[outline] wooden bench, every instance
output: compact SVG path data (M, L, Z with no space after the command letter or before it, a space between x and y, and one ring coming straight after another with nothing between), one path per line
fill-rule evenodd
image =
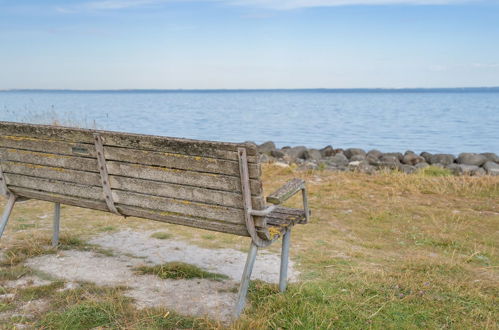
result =
M251 237L251 243L239 290L238 299L233 316L238 317L243 310L251 274L258 248L268 246L282 235L283 239L282 247L279 288L283 292L286 288L290 236L293 225L307 223L309 216L306 188L303 180L293 179L266 199L271 205L267 205L263 195L260 164L256 146L251 143L225 143L62 127L4 122L0 122L0 192L9 197L0 225L0 238L17 199L36 199L55 203L53 245L57 247L59 234L60 204L64 204L110 212L126 217L131 216L232 234ZM286 200L301 190L303 198L303 209L296 209L279 206Z

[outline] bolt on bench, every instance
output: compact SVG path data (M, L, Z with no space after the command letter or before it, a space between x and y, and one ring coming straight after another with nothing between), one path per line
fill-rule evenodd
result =
M292 225L308 223L309 215L305 182L300 179L292 179L265 200L273 205L267 206L263 195L260 166L256 146L250 142L241 144L203 141L53 126L0 122L0 193L9 197L0 224L0 238L3 232L15 203L21 199L36 199L55 203L53 242L54 247L58 245L60 210L60 204L111 212L125 217L131 216L232 234L251 237L251 244L240 286L234 316L238 317L243 310L251 274L258 248L268 246L283 235L279 287L282 292L286 289L290 238ZM285 201L301 190L303 198L303 210L279 206Z

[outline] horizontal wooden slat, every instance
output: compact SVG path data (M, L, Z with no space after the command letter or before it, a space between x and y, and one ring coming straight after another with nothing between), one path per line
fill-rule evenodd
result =
M52 193L55 193L63 195L98 200L103 200L102 188L85 185L81 185L74 183L68 183L61 181L29 177L23 175L13 174L6 173L6 180L9 187L12 186L41 190Z
M299 191L303 188L305 184L304 180L298 178L294 178L286 183L276 191L267 197L267 202L275 204L281 204Z
M239 193L235 193L196 187L146 180L124 177L114 176L110 176L111 189L115 189L122 190L166 197L176 198L180 199L232 207L237 208L243 208L242 199L242 195Z
M241 188L240 179L237 177L195 172L184 171L152 166L125 163L112 161L108 161L107 164L109 174L137 178L147 179L185 185L194 186L213 189L241 193ZM259 195L262 191L261 182L257 180L251 180L250 183L253 195Z
M121 214L128 216L141 218L182 225L203 229L233 234L243 236L249 236L246 229L245 225L199 219L188 217L173 216L170 214L163 212L116 204L116 206ZM56 202L68 205L87 208L104 211L108 211L106 203L103 201L67 196L48 192L39 191L32 189L17 187L10 187L16 195L30 198L52 202Z
M0 159L9 161L13 161L41 165L63 168L98 173L98 165L96 159L71 156L67 156L48 153L11 149L0 148Z
M159 167L108 161L107 164L109 174L137 178L141 178L172 183L227 191L241 193L240 179L236 177L171 169ZM85 158L70 156L65 156L47 153L0 148L0 159L10 161L21 162L31 164L49 166L91 172L98 173L98 165L96 159ZM262 191L261 181L257 180L250 180L252 195L261 195Z
M214 173L235 176L240 176L238 162L234 161L211 158L207 158L198 156L190 156L178 154L156 152L122 148L110 147L105 147L104 150L106 160L112 160L138 164L159 166L176 169L181 169L193 171ZM259 166L255 164L249 164L249 168L250 178L260 178Z
M10 173L42 178L58 180L93 186L101 186L100 177L98 173L89 172L72 170L58 167L54 167L24 163L6 161L2 162L3 171Z
M225 207L182 200L135 193L116 190L112 191L114 203L156 210L188 216L193 216L201 218L213 219L233 223L243 223L244 221L243 210L239 209Z
M96 158L96 152L94 144L78 143L74 143L62 141L50 140L45 140L37 138L16 136L0 136L0 147L33 151L52 153L62 155L76 156L91 157Z
M250 162L257 162L257 153L256 146L251 143L229 143L176 138L137 134L72 128L54 126L40 125L5 122L0 122L0 135L20 136L78 143L93 143L93 133L96 132L100 134L104 140L104 145L114 146L137 149L157 151L197 156L201 156L234 160L237 160L237 148L242 147L246 148L248 156L256 156L248 158Z
M234 223L241 223L243 221L243 209L238 209L215 205L170 198L155 196L116 190L112 192L114 203L150 209L154 209L166 212L202 218L212 219ZM25 176L16 174L6 173L5 175L8 186L15 186L33 189L70 196L98 200L103 200L102 188L60 181Z
M270 215L265 218L266 222L271 225L292 225L303 222L305 219L305 212L303 209L299 209L284 207L279 206Z

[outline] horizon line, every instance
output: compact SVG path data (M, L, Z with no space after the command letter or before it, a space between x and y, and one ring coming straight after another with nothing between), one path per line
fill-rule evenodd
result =
M488 91L499 92L499 86L483 86L479 87L438 87L384 88L380 87L368 88L218 88L198 89L182 88L172 89L150 88L134 88L112 89L62 89L56 88L52 89L36 88L22 88L0 89L0 92L264 92L295 91L312 92L316 91L333 92L376 92L391 91L422 92L426 91L430 92L441 91L458 91L462 92L471 91Z

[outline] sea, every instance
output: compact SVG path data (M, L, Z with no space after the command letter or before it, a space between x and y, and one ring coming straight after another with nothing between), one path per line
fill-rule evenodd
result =
M350 148L377 149L384 152L425 151L433 153L489 152L499 153L499 88L465 88L461 89L421 89L399 90L367 89L253 90L107 90L85 91L63 90L12 90L0 91L0 121L8 121L49 124L54 123L78 127L207 140L233 142L252 141L259 144L268 141L274 141L278 147L302 145L313 148L321 148L331 144L335 148Z

